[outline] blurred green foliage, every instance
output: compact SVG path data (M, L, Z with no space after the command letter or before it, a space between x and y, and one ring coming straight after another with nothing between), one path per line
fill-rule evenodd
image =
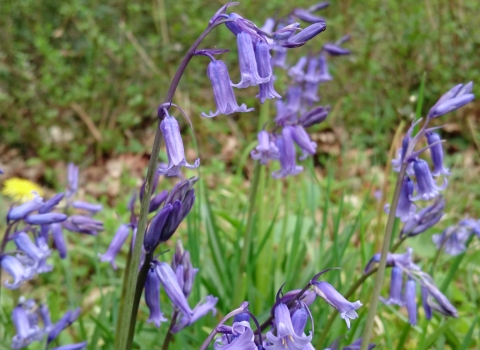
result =
M0 5L0 126L2 144L20 149L23 158L38 157L44 161L66 159L79 161L92 154L97 158L127 151L140 152L148 149L148 140L153 135L155 110L165 93L176 66L184 53L222 2L157 0L136 2L79 0L61 1L4 0ZM384 161L383 150L388 144L400 118L408 118L413 106L409 99L417 91L423 73L428 74L425 95L427 109L445 91L454 84L471 80L480 74L480 37L472 34L476 31L478 2L474 0L456 1L429 0L423 1L394 1L372 0L368 2L335 1L322 13L327 19L328 30L300 51L316 51L324 41L332 41L347 33L352 34L352 41L346 45L355 53L348 59L341 58L331 67L335 80L322 88L322 103L337 106L328 123L345 128L356 147L368 148L383 145L373 151ZM213 108L212 93L206 75L206 58L197 57L191 65L181 83L180 90L190 103L190 115L198 122L200 112ZM264 1L243 1L234 10L261 25L267 16L280 17L288 13L292 6L278 0ZM231 48L231 53L221 56L230 68L233 81L238 75L234 38L225 27L207 37L204 47ZM231 133L224 123L207 123L197 129L197 137L211 145L209 153L217 153L221 145L211 136L218 132ZM233 118L243 135L255 129L251 114ZM258 106L254 93L236 90L239 98L249 104ZM303 0L295 3L298 8L312 3ZM470 140L470 134L462 131L461 139ZM295 63L295 54L290 54L290 63Z

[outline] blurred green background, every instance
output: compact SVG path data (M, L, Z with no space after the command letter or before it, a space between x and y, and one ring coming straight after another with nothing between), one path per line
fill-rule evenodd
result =
M255 143L260 110L273 116L272 103L260 109L256 88L234 90L238 100L256 108L255 112L202 120L200 113L214 108L213 95L206 73L207 58L197 56L190 64L174 100L190 115L194 126L194 133L180 117L188 161L200 155L202 164L195 208L173 238L182 238L200 271L190 305L209 293L220 296L217 318L208 316L177 336L172 349L197 348L217 321L233 308L234 293L243 294L251 303L251 310L265 320L277 289L286 281L286 290L301 287L317 270L340 265L343 271L330 273L327 280L344 293L380 244L386 217L381 209L392 193L393 176L388 168L389 152L399 125L405 129L415 113L421 79L425 76L423 114L453 85L476 79L480 72L478 17L479 4L476 0L451 1L375 0L334 2L320 14L326 18L328 29L305 47L289 51L289 64L294 64L300 55L317 52L323 44L350 33L353 39L345 45L354 54L329 60L334 80L320 87L321 104L330 104L333 110L325 122L310 129L319 151L301 176L275 182L263 167L257 196L250 265L241 285L236 285L252 169L248 153ZM118 258L119 271L99 263L97 253L104 253L119 222L129 220L126 204L133 188L141 183L156 126L156 108L163 99L179 61L224 1L61 1L4 0L0 2L0 165L9 176L27 177L50 189L63 190L65 181L65 163L70 160L80 165L80 198L104 203L107 207L99 216L107 228L98 238L69 234L70 259L60 260L54 252L55 273L42 275L21 291L37 299L49 299L54 321L69 307L83 305L82 320L63 333L60 344L88 339L90 349L112 349L127 247ZM473 242L446 293L459 310L459 320L438 318L411 328L407 323L404 310L382 305L374 331L380 348L437 349L476 349L480 344L478 326L471 341L463 342L480 306L478 239ZM436 252L430 236L466 216L478 217L480 212L479 103L475 102L434 122L438 125L447 124L441 135L448 140L446 165L454 169L447 192L447 214L438 227L408 242L423 267L428 267ZM308 7L313 2L301 1L293 3L275 1L243 1L233 10L261 26L267 17L282 17L295 7ZM366 310L365 306L348 334L343 321L337 318L325 344L317 344L318 334L333 310L320 301L313 308L317 331L314 344L319 350L340 335L347 334L345 344L361 335ZM231 49L222 56L235 82L239 77L235 39L223 26L209 35L202 46ZM147 308L141 304L135 345L144 349L159 348L166 331L146 324ZM2 304L0 347L8 348L13 332L9 318L17 293ZM440 286L455 264L454 258L442 254L434 278ZM373 283L368 280L354 298L367 304ZM278 70L278 92L284 90L289 78ZM0 216L4 216L11 202L1 197ZM177 179L162 180L160 187L169 190ZM373 193L384 189L384 198L378 202ZM170 305L162 295L164 311L169 315ZM164 248L173 248L173 239ZM388 292L387 281L382 296ZM398 340L401 332L405 344Z

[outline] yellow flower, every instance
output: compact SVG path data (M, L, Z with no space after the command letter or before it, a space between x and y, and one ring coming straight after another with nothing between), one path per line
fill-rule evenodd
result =
M28 201L34 198L33 192L35 192L42 197L43 193L42 188L36 184L28 180L14 177L4 181L4 186L2 190L2 194L11 198L15 201L24 202Z

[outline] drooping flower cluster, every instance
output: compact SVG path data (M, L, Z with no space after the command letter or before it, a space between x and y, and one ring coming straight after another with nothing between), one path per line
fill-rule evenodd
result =
M275 53L274 57L269 60L270 66L267 70L270 75L275 66L285 69L292 81L285 95L285 99L277 100L276 107L275 128L271 133L263 129L258 135L258 145L251 153L252 158L259 161L263 164L267 164L269 160L278 160L280 164L280 169L272 173L272 177L279 178L296 175L303 171L303 167L297 164L297 154L296 147L299 147L302 153L298 160L303 160L316 153L316 143L312 141L306 129L325 120L330 110L330 106L312 106L320 100L318 93L319 85L333 79L328 70L327 55L337 56L349 54L350 51L340 46L350 38L346 35L336 43L326 43L316 55L302 56L295 65L289 67L286 62L286 46L279 40L273 41L272 49ZM291 35L298 29L299 23L289 23L294 18L310 23L314 26L324 23L323 19L312 12L326 7L328 3L324 6L315 6L308 9L295 9L291 14L289 21L280 21L277 26L277 31L271 34L275 40L284 36ZM269 18L261 31L272 32L276 22ZM262 103L267 98L279 97L276 92L262 94L262 84L259 95ZM264 91L271 91L271 89L264 89Z
M31 279L37 274L50 272L54 267L46 262L52 253L49 246L50 236L61 258L65 258L67 254L67 246L63 232L64 228L71 231L96 235L98 231L104 230L102 222L92 219L91 215L100 210L101 206L72 200L78 186L78 169L73 165L69 165L68 172L68 178L67 195L60 193L47 200L35 194L33 199L25 203L11 207L7 214L7 229L4 236L0 254L0 264L3 269L12 276L13 280L5 282L5 286L10 289L17 289L26 281ZM86 210L90 215L68 215L55 211L63 198L67 196L64 212L68 212L69 204L74 208ZM8 242L15 242L16 249L9 252L4 250L8 247Z
M414 202L421 200L428 201L437 197L447 186L446 176L450 175L449 169L444 166L444 156L441 137L433 131L439 128L426 128L432 119L457 109L473 100L474 96L472 92L473 82L464 85L460 84L451 89L441 97L428 113L426 121L416 135L412 135L415 127L420 123L421 119L412 124L402 141L402 145L397 154L397 158L392 161L393 169L399 173L402 165L406 165L406 174L403 181L399 200L395 215L406 223L407 229L403 228L402 233L411 236L419 234L440 220L444 204L438 205L434 203L431 207L421 210L417 214L417 208ZM428 162L418 157L429 148L433 167L432 171ZM415 146L421 139L425 139L427 147L415 152ZM423 221L423 227L410 230L412 223ZM438 184L435 178L443 176L443 185ZM430 220L425 219L425 214Z
M195 308L191 309L187 300L192 290L196 274L199 270L193 267L190 259L190 255L189 251L184 250L181 241L178 239L174 256L170 265L168 263L155 260L151 263L145 286L145 300L150 312L150 316L147 322L151 322L160 327L161 322L166 322L167 320L161 311L160 304L160 287L162 286L173 305L175 314L181 312L182 316L176 320L180 320L172 327L171 332L176 333L195 322L210 312L214 315L216 314L215 305L219 299L211 295L206 297L204 303L199 303Z
M355 310L362 306L361 301L350 302L343 297L333 286L324 281L318 281L318 277L325 271L316 275L309 283L310 288L300 295L301 290L293 290L282 295L280 290L271 311L271 329L263 336L255 337L253 331L250 327L251 316L258 328L258 322L248 310L248 302L243 303L240 309L231 312L235 315L232 326L220 325L215 328L222 335L215 340L214 350L260 349L271 350L281 349L302 350L314 349L311 343L313 331L306 331L307 322L311 314L309 307L318 296L322 298L339 312L341 318L345 320L349 329L351 319L356 319L358 315Z
M429 321L432 316L432 310L449 317L458 317L458 313L456 309L439 289L435 284L431 276L421 270L421 268L412 261L412 256L413 250L408 247L405 254L395 254L389 253L387 256L387 266L392 268L391 272L390 293L388 298L380 298L384 303L390 305L406 306L409 317L409 323L413 325L417 324L417 285L420 285L421 292L422 304L426 317ZM365 268L364 273L369 272L374 264L380 261L380 253L373 256Z
M48 306L45 304L38 305L33 299L27 300L20 298L20 303L12 310L12 319L16 332L12 340L12 349L21 349L28 346L35 341L42 341L46 336L47 340L47 347L52 344L61 332L75 321L80 315L81 309L69 310L65 313L63 317L55 323L52 323ZM62 349L79 350L85 348L87 343L83 342L81 343L71 344L51 349ZM39 322L41 319L41 326Z
M445 253L454 256L458 255L462 253L466 250L466 243L471 236L475 234L476 236L480 238L480 220L470 219L464 219L457 224L449 227L444 230L441 234L436 234L431 237L438 250L444 249Z

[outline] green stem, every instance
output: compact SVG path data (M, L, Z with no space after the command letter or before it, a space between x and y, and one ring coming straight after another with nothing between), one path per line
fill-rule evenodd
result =
M142 200L137 230L137 234L131 259L126 268L126 278L124 279L125 289L123 309L116 329L115 350L130 350L133 340L133 336L139 303L144 284L152 256L147 256L139 273L140 261L147 222L150 199L150 195L145 195ZM193 57L198 46L213 28L230 20L220 20L208 26L186 53L181 62L173 78L165 99L165 104L171 103L180 81L190 61ZM157 165L161 142L162 137L160 127L160 122L163 117L160 113L148 167L145 188L145 194L151 193L152 183L154 174L157 170Z
M387 254L389 252L396 212L401 189L406 170L407 164L403 163L399 174L396 183L394 194L391 205L386 227L383 244L382 245L380 262L377 264L378 272L375 279L374 288L370 302L367 318L363 334L362 335L362 341L360 350L367 350L373 330L373 326L381 290L383 283L386 267Z
M242 286L243 275L246 271L246 266L250 251L251 239L252 232L253 228L253 218L255 210L255 204L262 165L257 161L255 161L253 176L251 184L249 199L249 209L247 219L246 229L244 235L244 243L240 258L239 269L237 273L236 286ZM242 288L236 288L234 297L233 302L234 305L240 304L244 297Z

